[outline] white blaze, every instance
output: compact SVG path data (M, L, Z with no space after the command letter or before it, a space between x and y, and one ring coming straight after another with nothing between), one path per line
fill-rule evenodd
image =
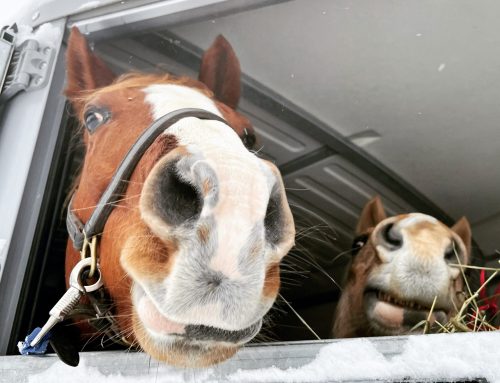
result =
M238 278L238 255L247 242L252 229L264 219L271 188L270 178L274 178L270 169L259 159L245 148L237 134L225 124L217 121L201 120L189 117L183 119L168 129L168 134L176 136L180 146L185 146L191 153L200 153L216 174L218 185L218 203L210 212L210 207L205 205L201 215L213 214L217 225L218 245L217 252L211 260L210 267L232 278ZM151 104L154 118L157 119L174 110L181 108L200 108L222 116L213 101L197 90L179 85L164 85L152 85L144 89L147 102Z
M408 217L402 220L397 223L397 226L402 229L409 227L414 226L421 222L428 222L434 224L438 224L439 222L437 219L431 216L419 213L410 213L412 214L408 214Z

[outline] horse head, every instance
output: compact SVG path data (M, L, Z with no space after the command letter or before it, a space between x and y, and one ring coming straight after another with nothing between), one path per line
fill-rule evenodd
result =
M471 238L470 226L465 216L450 228L431 216L418 213L406 214L387 218L380 198L375 197L364 207L356 229L357 238L352 249L357 252L349 269L346 283L337 307L333 329L334 337L347 337L408 334L419 323L428 319L431 307L434 305L429 322L439 321L442 325L446 323L460 305L464 280L457 264L467 264L470 258Z
M85 158L72 203L72 211L83 222L87 222L121 160L140 135L156 120L170 112L183 108L199 108L221 117L227 122L189 117L183 118L164 131L143 154L128 180L125 192L116 203L99 237L99 264L105 287L115 306L115 317L122 332L128 341L138 343L142 349L157 359L181 366L205 366L227 359L259 332L263 317L273 304L280 285L279 262L294 244L294 224L279 171L274 165L255 156L243 145L254 143L252 126L246 118L235 111L240 94L240 69L238 59L227 41L220 35L203 56L199 80L165 74L129 74L116 78L108 67L89 49L86 39L74 28L69 38L67 52L67 95L84 128ZM68 243L66 262L67 275L79 258L78 252Z

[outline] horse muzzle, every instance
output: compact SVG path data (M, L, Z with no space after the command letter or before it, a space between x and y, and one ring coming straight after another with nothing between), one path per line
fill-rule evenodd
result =
M407 300L390 293L376 289L366 289L364 295L364 304L365 312L370 326L375 333L374 335L397 335L413 333L413 332L420 333L424 327L419 326L428 321L431 327L436 321L443 325L447 322L450 315L450 307L446 305L432 307L433 301L427 302L412 300Z
M175 322L160 312L156 304L138 286L134 286L133 303L134 301L133 323L134 335L145 351L157 359L180 366L189 367L201 367L220 362L230 357L243 345L252 339L260 330L262 323L262 318L248 327L240 330L228 330L204 325Z

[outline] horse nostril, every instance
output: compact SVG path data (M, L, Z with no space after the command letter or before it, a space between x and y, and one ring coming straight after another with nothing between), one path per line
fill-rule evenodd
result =
M390 246L392 250L394 250L401 247L403 243L403 239L400 232L395 229L393 223L390 223L382 229L381 233L382 235L382 239Z
M188 221L194 221L199 217L203 205L203 201L200 191L181 177L174 163L171 163L160 173L152 189L153 195L152 204L155 211L164 221L173 226L178 226Z

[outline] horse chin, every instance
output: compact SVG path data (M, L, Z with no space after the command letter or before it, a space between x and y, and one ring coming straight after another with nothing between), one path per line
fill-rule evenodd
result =
M367 289L364 294L364 302L365 312L371 331L374 336L387 336L417 334L421 334L423 330L423 323L429 319L431 326L436 321L442 324L446 323L449 317L449 311L442 308L434 308L429 318L429 314L432 303L428 304L420 303L413 301L406 301L403 299L399 299L388 293L372 289Z
M220 342L199 342L186 340L176 336L157 336L152 334L144 326L136 313L133 313L133 330L136 338L143 350L157 360L179 367L192 367L197 368L210 366L224 361L233 356L241 346Z
M247 328L233 331L199 324L186 324L177 322L162 314L153 301L137 283L133 289L134 293L132 299L133 306L132 325L135 337L144 351L159 360L180 367L206 367L223 361L234 355L240 347L252 339L259 331L263 320L259 320Z

